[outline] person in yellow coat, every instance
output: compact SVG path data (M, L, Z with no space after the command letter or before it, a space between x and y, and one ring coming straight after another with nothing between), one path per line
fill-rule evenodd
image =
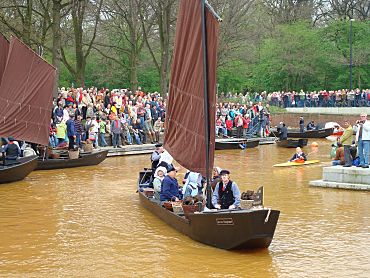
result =
M344 154L345 164L342 166L345 167L351 167L352 165L352 157L350 152L351 144L352 146L353 134L353 129L348 120L347 119L344 123L344 127L345 129L343 135L340 137L339 142L343 145L344 149Z

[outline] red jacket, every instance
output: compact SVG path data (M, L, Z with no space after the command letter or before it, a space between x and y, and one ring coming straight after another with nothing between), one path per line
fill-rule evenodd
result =
M231 130L233 126L233 122L230 120L226 120L225 122L227 130Z
M242 120L243 118L243 129L247 129L249 126L251 120L248 118L243 117Z

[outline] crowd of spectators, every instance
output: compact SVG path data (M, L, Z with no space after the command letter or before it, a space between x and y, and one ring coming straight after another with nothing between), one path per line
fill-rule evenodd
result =
M237 103L226 102L216 104L216 136L233 137L241 138L250 137L255 134L259 135L261 137L267 137L269 133L270 119L269 106L268 103L265 108L261 102L249 105Z
M81 148L83 141L89 140L93 142L95 148L108 146L119 147L126 144L135 144L155 143L159 141L161 133L164 129L166 102L157 92L151 93L145 93L139 88L135 93L128 89L98 89L93 87L88 89L80 88L61 88L57 97L54 101L54 106L50 128L50 145L54 147L69 144L70 149L75 145ZM269 106L290 107L351 107L370 106L370 89L357 90L318 91L310 92L299 91L286 92L282 91L276 92L247 93L243 94L221 93L220 100L227 99L235 102L221 102L216 104L216 124L215 131L217 136L242 138L256 134L262 137L268 136L270 120Z
M234 98L243 103L260 102L266 102L273 106L284 107L282 108L293 107L370 107L370 89L359 89L351 90L343 89L341 90L336 90L328 91L326 90L306 92L302 90L300 91L283 91L252 93L248 92L236 94L228 93L221 93L221 96L227 99Z
M104 147L111 144L114 147L120 147L126 144L137 144L154 143L159 141L161 132L163 132L164 124L166 103L157 92L153 93L144 93L139 86L137 91L133 92L128 89L114 89L114 90L91 88L87 89L79 88L60 88L58 96L54 101L54 106L50 128L49 140L51 147L63 146L69 144L69 147L77 146L82 148L82 142L87 140L92 141L95 148L99 146Z

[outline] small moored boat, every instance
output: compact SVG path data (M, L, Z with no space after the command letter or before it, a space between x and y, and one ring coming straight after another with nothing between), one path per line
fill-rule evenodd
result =
M7 161L4 165L1 161L0 164L0 184L13 182L18 181L23 179L36 168L37 164L37 156L29 156L31 157L26 157L20 158L14 161Z
M286 140L282 140L276 141L276 143L278 147L291 148L302 147L307 146L308 140L309 139L300 139L296 140L292 139L288 139Z
M333 134L334 128L325 128L323 129L307 130L303 132L301 132L297 130L288 130L288 132L287 136L291 138L324 138Z
M100 151L96 151L89 153L81 153L79 157L75 159L66 158L44 159L38 159L37 164L36 170L48 170L68 168L97 165L106 159L109 150L102 150Z
M248 149L257 147L259 144L259 140L257 139L247 139L236 138L232 139L216 139L215 142L215 149L218 150L237 149Z

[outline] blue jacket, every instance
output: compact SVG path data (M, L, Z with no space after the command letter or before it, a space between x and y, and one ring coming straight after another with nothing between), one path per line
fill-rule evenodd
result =
M74 120L70 119L69 120L68 119L66 123L67 127L67 134L68 138L70 136L74 136L76 135L75 124L74 125Z
M163 179L162 183L160 197L160 201L169 201L173 198L175 197L179 198L179 188L177 179L172 178L168 176L167 176Z

